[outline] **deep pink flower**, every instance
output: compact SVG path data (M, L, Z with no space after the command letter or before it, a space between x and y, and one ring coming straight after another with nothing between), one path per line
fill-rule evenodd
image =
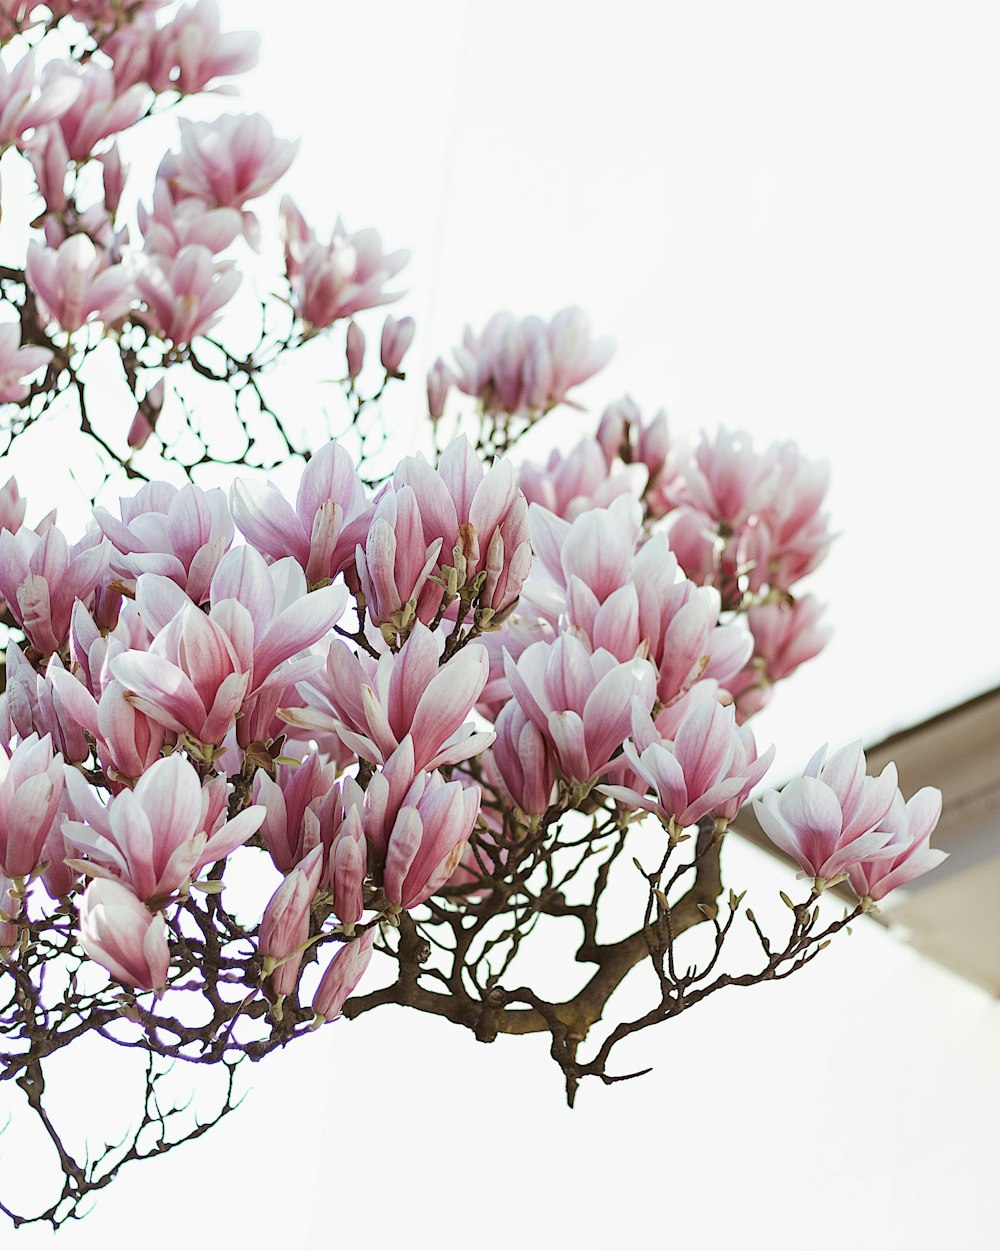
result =
M551 802L556 781L555 759L542 732L515 701L510 700L502 709L496 721L496 739L492 753L497 768L510 795L519 809L529 817L543 814Z
M265 814L259 833L277 869L286 875L320 840L320 823L315 811L335 783L335 765L322 765L314 752L297 765L279 765L273 781L260 769L255 775L253 787L253 802L264 806Z

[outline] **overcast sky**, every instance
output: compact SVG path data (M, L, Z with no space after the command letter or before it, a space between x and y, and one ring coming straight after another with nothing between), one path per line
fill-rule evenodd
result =
M595 425L603 404L628 390L648 414L664 405L678 437L726 423L762 442L791 437L832 466L833 555L812 583L837 631L827 652L788 684L758 723L758 738L779 743L778 777L801 765L819 743L878 738L1000 682L997 492L1000 167L1000 10L990 2L631 3L273 3L227 0L227 22L264 31L262 67L243 81L243 108L265 110L279 134L303 136L302 154L284 184L318 226L378 227L388 246L413 248L405 310L421 324L413 364L425 364L500 307L546 316L574 302L621 345L613 362L582 393L591 411L552 422L548 436L563 445ZM665 1245L697 1238L700 1245L845 1247L851 1239L897 1251L992 1245L1000 1026L996 1003L867 923L792 982L725 995L636 1042L627 1059L656 1071L637 1083L584 1090L576 1113L562 1108L558 1076L539 1041L503 1040L486 1050L452 1027L392 1009L328 1028L253 1074L254 1090L228 1127L120 1182L64 1246L87 1248L129 1232L153 1250L233 1235L239 1246L363 1244L361 1239L418 1246ZM791 877L754 850L734 848L727 871L761 914ZM117 1071L107 1062L86 1097L109 1102ZM26 1231L17 1246L49 1241Z

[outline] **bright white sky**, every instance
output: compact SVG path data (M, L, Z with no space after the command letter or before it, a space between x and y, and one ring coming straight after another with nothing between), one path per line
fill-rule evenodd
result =
M285 186L319 224L377 225L388 245L413 247L405 305L422 327L410 365L423 365L499 307L546 315L577 302L621 345L612 365L584 391L593 411L548 430L563 446L594 424L603 403L628 390L648 413L664 404L678 436L726 423L762 441L791 437L832 464L835 552L813 583L837 630L828 651L792 681L758 723L760 738L779 742L779 778L803 762L820 742L878 738L999 682L996 469L1000 454L998 164L1000 11L991 2L634 2L298 4L292 11L262 0L223 0L228 25L265 31L262 67L243 81L245 107L265 110L280 135L303 135L303 151ZM486 1050L452 1027L393 1010L330 1028L257 1071L249 1100L225 1129L120 1181L83 1226L62 1235L66 1248L114 1245L126 1229L153 1250L235 1234L243 1245L316 1246L373 1238L417 1246L664 1245L691 1238L778 1250L802 1241L822 1251L856 1237L890 1251L992 1246L1000 1023L995 1003L866 924L791 983L726 996L637 1041L627 1059L654 1074L616 1089L584 1089L574 1115L561 1107L558 1077L539 1042L503 1041ZM787 874L745 847L730 854L729 875L762 916ZM109 1099L117 1074L108 1061L85 1094ZM18 1247L49 1242L42 1232L21 1234Z

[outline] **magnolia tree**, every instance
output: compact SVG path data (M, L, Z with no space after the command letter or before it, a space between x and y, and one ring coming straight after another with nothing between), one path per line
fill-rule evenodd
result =
M748 719L828 638L817 602L798 588L828 550L824 471L787 443L760 450L745 435L722 432L686 452L672 441L663 414L646 421L628 398L609 405L594 434L539 466L509 456L519 439L605 364L612 350L572 308L547 321L498 315L429 371L426 395L408 401L438 431L446 409L476 421L432 456L406 455L376 481L364 445L365 423L384 388L397 385L415 329L410 318L384 320L377 367L356 317L395 298L390 285L406 259L369 230L320 236L287 198L280 207L285 273L273 275L252 350L228 350L215 328L262 230L250 205L284 174L296 150L258 115L181 122L151 184L135 186L118 147L136 127L254 63L256 36L221 33L214 0L181 6L122 1L46 5L5 2L0 98L4 178L31 170L32 197L4 206L27 242L0 267L0 398L8 443L56 410L71 413L112 474L142 481L116 508L96 506L87 532L71 542L50 514L33 526L14 480L0 491L0 590L6 626L6 688L0 700L0 1076L13 1082L50 1141L57 1177L51 1204L31 1214L3 1195L9 1217L63 1223L122 1166L198 1135L233 1108L233 1072L329 1021L394 1003L448 1018L488 1043L499 1034L546 1034L571 1102L581 1080L620 1081L616 1045L725 988L781 979L805 965L853 920L943 857L928 846L941 798L929 789L904 802L892 766L869 778L860 744L815 754L802 776L753 800L761 825L805 880L772 933L721 879L725 832L766 772L774 749L759 754ZM144 1054L148 1065L133 1134L115 1145L79 1147L45 1101L46 1067L90 1037ZM266 388L277 359L320 335L340 360L351 437L297 448ZM194 374L213 382L238 436L230 491L198 486L199 466L218 460L205 441L185 458L198 419L180 398ZM208 1120L190 1121L156 1094L164 1069L177 1059L220 1067L230 1092ZM305 462L294 503L261 475L256 421ZM645 1012L596 1027L629 970L645 963L654 973ZM95 356L112 361L135 401L124 422L106 414ZM565 963L566 996L532 988L539 953ZM723 951L736 925L748 926L758 954L743 968ZM831 888L849 901L825 916L818 901Z

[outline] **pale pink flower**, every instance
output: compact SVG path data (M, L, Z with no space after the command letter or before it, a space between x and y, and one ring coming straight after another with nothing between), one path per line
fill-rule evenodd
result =
M7 530L15 534L23 524L28 502L20 495L16 480L12 475L0 489L0 530Z
M63 759L54 753L51 738L30 734L9 754L0 746L0 873L10 879L25 879L39 867L44 846L56 819L63 788Z
M543 734L516 702L510 700L502 709L496 721L496 738L492 752L496 766L511 797L519 809L528 816L542 815L551 802L556 781L555 760Z
M458 864L477 818L481 794L478 786L465 786L459 781L445 783L440 774L418 774L406 795L388 834L383 875L383 884L386 897L399 908L410 909L425 900L447 882Z
M790 601L784 600L766 603L750 609L745 617L754 641L754 657L737 678L730 683L730 688L744 716L756 711L766 702L773 684L791 675L799 666L815 656L824 648L832 633L832 627L819 623L825 607L810 594Z
M335 639L330 646L322 683L315 676L299 686L307 707L280 711L284 720L300 729L333 731L358 755L372 763L384 764L407 734L412 738L415 770L433 769L468 759L487 748L493 737L491 732L475 732L472 724L463 724L478 699L488 676L488 657L484 646L469 643L439 668L442 639L417 621L398 654L384 653L376 664Z
M210 834L206 829L211 797L205 796L195 767L178 752L153 764L131 790L123 789L105 808L76 770L67 769L67 784L77 820L65 821L61 830L68 842L88 859L76 861L74 866L89 876L123 880L140 900L147 902L164 900L178 891L185 891L200 868L224 858L258 831L266 813L261 805L250 806Z
M404 485L401 489L387 489L379 499L363 546L359 543L356 549L356 563L368 619L374 625L403 632L416 615L418 602L437 561L442 545L440 537L428 544L414 489ZM441 600L441 588L431 585L431 595L423 614L429 621Z
M277 869L285 875L320 841L320 821L315 812L334 784L336 770L334 765L322 765L314 752L297 765L279 764L274 780L260 769L253 779L253 801L263 806L265 814L260 830L261 837Z
M589 509L606 508L618 495L640 496L646 477L641 466L620 466L613 472L605 459L601 446L595 439L583 439L567 455L554 448L545 466L529 462L522 463L518 473L519 484L528 502L540 505L558 516L571 521Z
M28 245L26 272L28 281L49 317L70 334L91 320L99 320L107 324L117 321L127 310L132 299L134 280L131 271L123 264L108 264L87 235L75 234L66 239L54 250L31 239Z
M426 385L428 402L428 411L432 420L437 421L443 415L449 389L455 382L454 374L439 356L428 372Z
M120 93L111 69L93 60L81 65L58 61L50 63L43 72L42 81L46 88L67 92L72 88L67 84L75 84L76 88L71 105L59 113L57 120L69 155L73 160L83 161L90 157L96 144L102 139L131 127L141 116L148 97L147 87L137 84Z
M234 296L242 278L230 262L216 262L208 246L192 243L182 246L173 258L149 256L136 275L135 285L138 296L147 304L149 310L142 316L153 332L177 344L186 344L212 327L218 319L220 310Z
M455 349L457 387L465 393L477 397L485 412L536 416L564 400L568 391L602 369L615 351L610 339L591 340L588 318L578 308L567 308L556 314L549 324L534 316L518 322L509 312L495 314L478 338L467 326L461 347Z
M19 322L0 324L0 403L11 402L21 402L27 398L30 388L27 379L52 359L53 353L48 349L31 345L21 346L21 328Z
M140 451L154 431L163 405L165 386L164 381L161 377L147 392L144 398L140 401L127 435L127 442L130 448Z
M270 979L273 991L279 1001L294 990L309 935L310 908L316 893L322 871L323 848L317 846L285 877L265 908L259 931L258 948L262 960L264 977Z
M375 929L371 928L352 941L338 948L327 967L313 996L312 1005L318 1022L325 1022L338 1016L347 1000L360 982L370 962L375 938Z
M152 209L148 211L142 203L138 207L138 221L146 254L173 259L187 245L199 245L207 248L214 256L230 246L243 229L243 217L237 209L229 207L211 207L202 200L192 197L175 200L169 182L161 177L155 183Z
M302 472L294 510L274 484L238 479L231 489L231 509L237 524L250 543L271 560L291 556L299 563L310 586L330 580L354 561L356 547L366 539L373 510L350 454L333 439L318 450Z
M103 967L117 980L139 989L160 991L165 987L169 971L170 956L165 920L161 913L154 914L121 882L97 878L89 884L79 904L80 945L88 956Z
M299 142L276 138L269 122L260 114L245 115L224 115L210 122L180 121L180 149L172 164L171 175L178 189L205 202L209 206L242 209L246 202L262 195L287 171L299 147Z
M352 381L356 380L360 374L363 367L365 351L365 337L361 328L353 320L348 323L346 334L346 359L348 375Z
M733 708L710 700L698 702L684 718L673 741L664 743L642 705L632 705L632 739L624 744L624 756L643 789L605 785L599 790L620 803L654 813L663 823L681 828L695 824L708 814L729 821L768 768L774 754L774 748L758 759L750 729L736 726Z
M194 94L204 91L214 79L245 72L256 65L259 57L260 35L252 31L222 32L219 7L215 0L199 0L194 4L183 5L175 17L156 32L153 42L151 63L154 68L149 80L156 91L162 91L172 88L182 94Z
M947 858L948 853L929 847L929 841L940 817L942 802L941 791L925 786L906 802L898 791L879 828L892 831L891 837L874 858L853 864L848 871L850 885L860 899L876 902L893 890L912 881L935 868Z
M68 636L73 605L78 600L88 603L107 569L110 548L104 541L95 544L92 535L70 548L59 528L51 526L41 535L23 526L15 535L7 530L0 531L0 590L11 612L35 649L44 655L59 650Z
M622 664L604 648L590 653L578 638L564 633L551 644L539 642L526 648L516 663L508 656L505 672L517 703L546 739L556 759L561 776L570 783L585 785L600 777L630 732L632 699L636 696L647 711L655 698L655 671L648 661L637 658Z
M57 652L50 657L44 674L38 673L26 659L17 644L12 641L6 647L6 686L10 718L22 740L33 733L50 736L54 746L67 762L84 762L91 752L84 732L88 725L77 718L75 706L65 703L57 677L79 690L83 699L93 700L81 683L67 673Z
M381 340L380 357L383 367L390 376L401 377L400 369L403 359L413 340L416 330L416 323L412 317L397 319L390 315L386 318L383 328Z
M881 827L897 793L895 766L889 763L877 779L865 777L866 760L859 742L840 749L823 765L826 748L820 749L806 767L803 776L792 780L780 791L770 790L754 801L754 811L766 835L821 886L863 862L878 859L895 832ZM890 860L898 853L896 848L883 852Z
M479 624L489 625L513 608L531 567L531 547L528 534L527 505L510 461L498 458L487 471L468 438L459 435L443 452L435 471L422 456L405 458L398 466L393 480L396 487L412 487L422 524L428 554L439 543L438 565L444 570L453 569L453 589L460 590L485 573L477 598ZM429 587L419 606L420 619L429 620L441 600L438 592Z
M184 590L194 603L200 604L208 598L211 582L222 559L232 542L235 530L224 492L217 488L205 491L191 483L180 489L163 482L147 483L134 497L120 499L121 521L101 506L94 509L94 518L114 548L109 566L121 579L134 580L144 573L155 573L168 577Z
M330 844L324 877L330 888L334 911L348 933L359 920L364 910L364 883L367 873L367 844L363 827L362 810L358 803L348 807L336 835Z
M286 198L282 202L283 233L286 241L286 271L290 282L293 308L303 321L317 330L332 325L334 321L398 299L402 293L385 291L384 286L405 266L410 252L401 250L387 254L383 252L381 237L376 230L366 229L349 234L338 217L329 245L318 241L292 201Z
M82 85L68 63L53 63L62 67L62 73L43 73L40 84L35 69L35 53L32 48L15 64L9 68L0 61L0 149L20 140L28 130L42 126L57 119L73 105L80 93Z

